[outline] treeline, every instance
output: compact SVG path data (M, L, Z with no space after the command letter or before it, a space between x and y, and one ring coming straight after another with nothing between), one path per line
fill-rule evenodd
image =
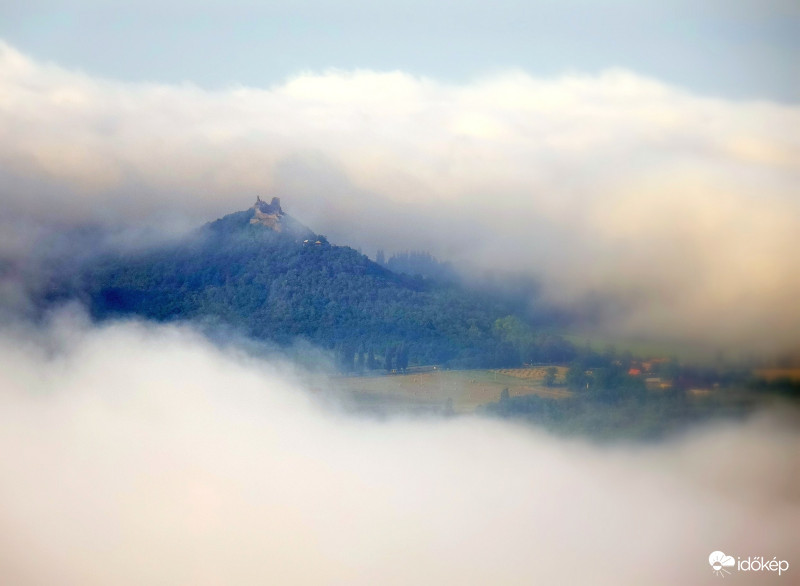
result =
M428 252L422 251L406 251L395 253L386 261L384 251L379 250L376 256L376 262L396 273L402 273L413 276L419 276L426 279L434 279L440 281L456 281L456 275L450 263L441 262Z
M97 319L134 314L161 321L194 320L213 327L216 323L250 337L287 345L300 338L335 353L341 369L348 372L378 368L402 371L410 365L438 364L458 368L517 366L529 362L556 363L570 360L575 351L571 344L555 335L534 331L524 318L514 316L514 307L489 293L391 271L347 246L331 246L323 236L304 233L300 227L282 234L250 223L247 211L227 216L181 242L138 253L107 254L57 275L46 296L48 302L77 297L85 302Z
M714 418L742 418L764 405L779 399L785 406L790 401L800 401L800 382L785 378L770 381L754 376L751 371L741 368L690 365L682 365L675 359L653 361L647 373L633 374L643 362L629 353L617 354L612 347L603 352L596 352L587 347L576 349L576 356L569 364L564 377L557 381L552 369L547 374L543 383L547 386L563 386L572 392L569 398L554 399L533 395L511 397L508 392L501 393L499 400L484 407L485 413L507 418L522 419L561 433L586 435L607 439L655 439ZM645 386L648 379L666 383L649 389Z
M369 371L382 370L388 373L397 372L404 372L409 366L409 355L412 344L404 343L388 346L383 355L377 358L371 347L365 350L363 346L357 347L351 343L343 343L336 348L336 359L339 370L344 373L362 373Z

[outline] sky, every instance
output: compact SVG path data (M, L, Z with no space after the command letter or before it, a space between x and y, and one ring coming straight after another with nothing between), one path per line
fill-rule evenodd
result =
M525 2L517 0L424 2L417 0L383 2L312 0L273 2L201 0L197 2L5 1L0 6L0 37L31 56L95 75L123 80L173 83L186 81L212 88L238 84L265 88L301 72L341 69L398 70L443 81L463 81L517 67L539 77L572 72L594 73L610 67L620 67L704 94L737 98L762 98L792 102L800 100L800 34L800 7L791 0L630 1L552 0Z

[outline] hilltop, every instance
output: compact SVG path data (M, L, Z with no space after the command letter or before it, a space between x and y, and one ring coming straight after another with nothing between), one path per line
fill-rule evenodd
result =
M251 208L230 214L201 227L183 240L138 253L109 253L82 266L75 277L64 279L51 292L51 298L78 297L98 320L127 314L165 321L188 319L223 325L250 337L288 345L299 338L338 353L344 371L389 363L402 368L409 364L451 364L455 366L510 366L526 361L565 361L575 353L572 345L555 336L534 334L523 316L514 316L514 307L491 294L468 289L453 281L443 282L394 272L346 245L336 246L285 212L278 197L267 203L259 197Z
M283 211L279 198L273 197L269 204L257 197L255 204L246 210L229 214L220 219L206 225L203 229L223 235L227 233L232 234L241 230L248 226L252 226L257 230L265 229L285 236L295 240L308 240L316 237L311 229Z

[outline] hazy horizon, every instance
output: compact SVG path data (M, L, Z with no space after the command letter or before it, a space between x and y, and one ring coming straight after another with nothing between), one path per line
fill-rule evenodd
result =
M545 297L567 307L598 297L610 308L600 325L616 335L665 338L696 343L726 344L757 353L796 352L800 345L800 256L793 245L800 230L800 203L794 195L800 151L793 129L800 125L800 106L704 98L624 70L540 80L520 70L456 86L400 73L361 71L300 75L270 89L240 88L210 91L187 85L134 84L101 79L33 60L7 45L0 48L0 64L7 91L0 115L7 131L0 155L7 213L37 221L149 224L175 230L248 207L256 195L281 196L288 212L334 241L373 253L378 250L424 249L445 260L526 273L541 280Z
M174 584L716 584L711 554L784 560L790 569L772 582L793 583L800 552L800 448L797 369L761 374L758 366L800 363L800 4L789 0L457 2L364 2L360 0L129 2L44 0L0 3L0 476L0 581L16 586ZM252 206L257 198L280 197L284 211L339 247L297 239L237 214L213 236L184 240L203 224ZM393 274L343 246L368 254L421 250L454 267L468 283ZM602 351L583 343L588 335L611 343L646 339L658 350ZM727 566L742 584L761 583L767 575ZM682 356L715 356L700 367Z

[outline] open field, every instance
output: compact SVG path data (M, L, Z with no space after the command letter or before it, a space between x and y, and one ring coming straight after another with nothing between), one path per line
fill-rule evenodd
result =
M424 373L337 378L333 381L340 391L352 393L359 402L371 402L401 405L411 409L425 409L442 408L451 400L453 411L461 413L473 412L480 405L497 401L505 388L511 397L534 394L550 398L564 398L570 396L570 392L560 387L548 388L543 385L544 367L533 369L473 370L439 371ZM564 367L559 367L559 378L563 378Z
M542 382L545 376L549 366L542 366L540 367L504 369L497 369L490 371L516 378L527 380ZM568 368L563 366L556 366L556 381L563 384Z

